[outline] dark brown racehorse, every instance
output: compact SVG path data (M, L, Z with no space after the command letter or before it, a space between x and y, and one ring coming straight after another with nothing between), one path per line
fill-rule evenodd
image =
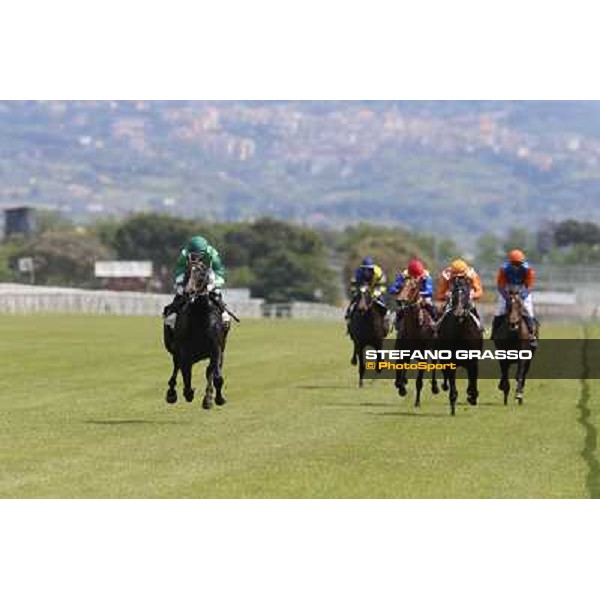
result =
M431 315L424 306L424 302L420 292L420 283L415 280L409 279L403 287L398 297L399 311L400 317L397 321L397 335L395 348L416 351L432 350L434 346L435 329ZM406 396L407 375L405 370L397 370L395 384L400 396ZM424 370L417 370L415 407L419 407L424 374ZM439 390L435 371L432 371L431 390L433 394L437 394Z
M206 386L202 407L208 409L212 407L214 390L216 392L215 403L220 406L226 403L222 391L224 383L223 372L223 362L227 333L222 320L220 309L212 299L208 289L209 269L200 261L189 261L189 275L185 291L185 301L176 319L174 332L165 324L163 330L165 348L172 354L173 370L168 383L166 401L171 404L177 401L176 383L178 371L181 371L184 385L184 397L189 402L193 401L195 391L192 387L192 365L201 360L210 359L206 370Z
M452 351L453 355L458 350L483 350L483 336L479 326L475 320L474 309L471 298L471 286L465 277L456 277L452 282L446 306L437 327L438 341L438 348ZM476 405L478 396L478 371L479 367L477 359L468 359L464 360L453 360L457 365L466 369L468 376L467 401L472 405ZM444 371L444 379L443 390L449 390L449 398L451 414L455 415L455 407L458 395L456 384L457 371L449 368Z
M376 306L367 286L361 286L356 304L351 315L348 327L348 332L353 343L353 353L351 363L355 366L358 362L359 380L359 387L362 387L365 370L365 363L364 350L368 347L378 350L382 349L384 340L388 333L383 312Z
M529 330L523 316L523 300L518 286L509 288L507 299L507 307L506 316L499 326L494 336L494 343L497 349L508 350L531 350L534 354L536 348L531 346ZM516 399L518 404L522 404L526 379L531 363L531 359L519 359L515 360L500 360L501 378L497 387L504 393L504 404L507 405L510 388L510 366L516 363L517 367L516 376Z

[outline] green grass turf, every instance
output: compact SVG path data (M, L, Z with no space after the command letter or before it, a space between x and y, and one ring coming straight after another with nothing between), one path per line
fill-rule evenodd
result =
M486 497L588 497L598 492L593 471L596 458L595 429L600 423L596 382L590 382L587 402L581 407L581 381L528 381L524 406L503 406L495 381L482 381L479 407L465 406L463 381L456 418L449 417L446 394L433 397L426 386L420 411L412 407L414 387L404 399L398 397L390 381L368 382L363 390L358 389L355 369L349 365L350 345L341 324L281 321L246 321L232 330L225 366L227 406L202 411L203 368L195 367L197 398L191 405L181 400L171 407L163 401L171 362L162 346L159 320L148 318L62 316L0 317L0 353L3 371L0 380L0 497L305 497ZM544 336L580 337L582 326L545 328ZM316 357L317 351L330 353L324 362Z

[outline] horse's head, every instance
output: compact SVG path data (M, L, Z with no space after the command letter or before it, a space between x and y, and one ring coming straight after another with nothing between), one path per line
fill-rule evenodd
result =
M420 289L420 282L414 279L408 279L405 283L398 297L398 303L403 307L419 304L421 300Z
M522 299L519 286L510 286L508 291L507 304L507 312L510 331L517 331L521 325L522 317L523 300Z
M450 305L450 309L453 315L460 320L468 316L471 309L471 287L468 281L465 277L459 276L453 279L450 291L450 297L449 301Z
M208 293L207 287L209 282L210 268L200 256L192 252L188 257L188 272L189 274L185 290L192 297L204 295Z
M359 289L359 297L357 305L357 309L362 313L366 313L370 310L372 303L372 298L369 292L369 287L366 285L361 285Z

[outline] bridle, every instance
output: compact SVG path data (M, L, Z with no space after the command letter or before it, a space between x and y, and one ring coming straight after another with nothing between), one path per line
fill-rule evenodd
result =
M208 291L207 287L209 282L210 269L208 265L206 265L200 256L191 252L188 258L188 279L185 287L185 291L192 302L198 297L207 295Z
M418 280L411 279L403 287L397 300L399 309L404 313L415 310L418 310L417 317L419 326L422 326L424 321L423 309L423 300L420 294L420 284Z
M512 331L518 330L522 319L522 309L523 303L520 295L520 291L517 286L510 286L508 294L507 307L509 326Z
M450 310L455 317L460 320L464 319L469 314L471 306L470 293L470 287L468 282L464 276L458 276L453 280L452 285L450 299Z
M369 287L366 285L361 285L359 289L360 295L359 302L358 300L357 306L358 310L362 313L368 312L371 307L372 299L368 293Z

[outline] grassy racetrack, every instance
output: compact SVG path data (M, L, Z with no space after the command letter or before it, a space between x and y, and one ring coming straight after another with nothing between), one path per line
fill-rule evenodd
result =
M171 362L162 345L160 320L149 318L61 316L2 317L0 323L1 380L0 497L519 497L587 497L599 494L596 434L600 411L596 381L528 381L524 406L503 406L495 381L482 381L479 407L465 406L463 381L456 418L449 417L446 394L433 397L426 386L421 410L412 409L414 388L411 382L407 398L399 399L390 381L368 382L363 390L357 389L355 368L349 365L350 346L340 323L246 321L232 330L225 364L227 406L204 412L200 407L205 369L195 367L196 401L188 405L182 398L172 407L163 401ZM582 326L544 328L544 337L581 337ZM323 365L315 351L329 351L331 357Z

